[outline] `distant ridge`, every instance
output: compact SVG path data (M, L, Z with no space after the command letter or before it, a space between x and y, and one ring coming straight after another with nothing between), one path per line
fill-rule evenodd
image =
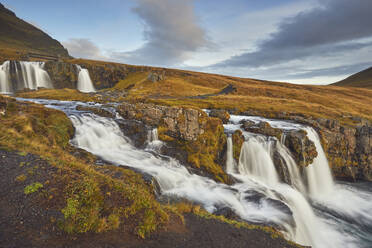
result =
M372 67L352 75L343 80L340 81L332 84L332 85L341 86L351 87L366 88L372 89Z
M43 54L64 57L69 57L68 51L57 41L41 30L17 17L14 12L6 8L0 3L0 48L3 52L9 50L13 50L18 51L21 53L25 53L30 52Z

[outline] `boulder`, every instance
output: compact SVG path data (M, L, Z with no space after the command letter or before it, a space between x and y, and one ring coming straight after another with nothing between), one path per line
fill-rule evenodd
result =
M257 124L251 121L244 121L243 123L243 127L246 131L254 133L262 134L267 136L271 136L275 137L279 140L280 140L283 132L283 130L276 128L271 127L271 125L267 122L262 121Z
M316 158L318 154L315 145L307 136L307 135L306 131L302 130L295 130L288 132L285 134L285 138L284 142L285 146L289 149L292 154L294 159L299 166L307 166L313 162L314 158Z
M227 124L229 122L230 116L228 112L224 110L212 109L209 114L209 116L214 117L221 119L224 124Z
M165 73L164 71L162 72L150 72L148 76L148 80L152 81L154 83L165 79Z

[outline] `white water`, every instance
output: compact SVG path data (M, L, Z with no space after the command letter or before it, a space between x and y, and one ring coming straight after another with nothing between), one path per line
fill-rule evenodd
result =
M238 172L237 171L237 165L234 158L233 157L233 143L232 138L230 135L227 139L227 143L226 160L226 172L230 174Z
M279 182L279 178L277 173L273 162L271 158L271 150L272 144L269 140L268 143L263 136L251 136L248 140L244 142L241 151L238 166L238 170L240 174L249 176L259 180L269 186L276 186Z
M153 150L159 152L160 152L161 147L163 146L163 142L158 139L158 132L157 128L152 128L154 129L148 130L147 139L147 144L146 148L149 150Z
M239 166L234 160L232 154L232 139L228 139L226 170L239 182L231 186L217 183L207 178L192 174L177 161L169 157L159 156L154 152L136 149L122 133L114 120L97 116L92 114L82 114L74 110L65 110L74 105L68 102L63 102L63 110L68 113L76 129L76 133L73 144L117 165L121 164L137 168L154 176L159 183L163 195L183 197L202 205L208 210L212 212L222 207L228 207L245 220L261 223L278 225L287 237L302 244L318 248L327 247L371 247L372 241L371 235L372 231L372 193L349 185L334 184L329 194L320 187L321 194L317 197L309 194L297 167L288 150L279 142L262 136L245 133L247 140L242 148ZM292 181L292 186L280 182L273 164L272 152L275 148L286 162ZM321 168L328 165L319 160L312 165L315 176ZM148 144L156 141L156 131L150 129L148 137ZM258 201L251 198L263 193L263 198ZM314 134L313 139L320 144L318 136ZM287 213L288 206L293 215ZM60 108L54 104L49 107ZM315 163L321 164L318 169ZM310 129L309 136L314 131ZM317 151L324 154L323 150ZM41 100L35 100L47 104Z
M48 74L44 69L45 62L29 62L23 61L15 62L5 61L0 67L0 92L4 94L14 93L12 88L17 89L17 88L35 90L39 88L54 88L50 78ZM11 63L14 63L15 77L16 82L11 82L10 75L10 67ZM13 87L11 87L11 83L14 83Z
M9 61L5 61L1 66L0 64L0 93L5 94L10 94L11 92L9 74L9 70L10 63Z
M321 195L326 195L332 192L334 187L334 183L326 156L320 142L318 135L315 130L309 127L305 128L308 138L314 142L318 155L314 160L312 164L308 166L305 170L306 175L309 189L309 192L312 197L317 197Z
M21 67L21 71L17 71L17 77L21 77L23 82L24 88L30 89L32 90L36 90L39 88L53 88L51 80L48 74L44 69L45 62L26 62L20 61L22 62L19 62Z
M96 91L89 75L89 71L88 70L83 68L79 65L76 65L77 68L79 72L78 76L78 80L77 89L80 91L85 93L94 92Z

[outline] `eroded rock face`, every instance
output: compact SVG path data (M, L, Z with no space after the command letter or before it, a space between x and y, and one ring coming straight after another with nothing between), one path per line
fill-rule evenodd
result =
M366 121L361 122L361 125L357 125L356 127L338 125L331 121L318 120L318 127L322 140L323 146L333 172L336 177L348 180L365 180L372 181L372 126Z
M62 62L48 61L47 63L46 61L44 68L48 73L53 83L54 88L59 89L68 88L75 89L77 88L78 76L78 72L77 68L74 64Z
M148 79L153 82L157 82L165 79L165 72L159 73L161 72L150 72L148 76Z
M302 130L294 130L284 134L285 136L284 144L291 152L297 164L301 166L307 166L313 162L314 158L316 158L318 154L315 145L307 136L307 135L306 131Z
M162 106L150 104L146 104L140 103L137 104L123 103L118 108L119 113L125 118L130 119L134 119L139 120L150 126L157 126L161 125L167 129L169 136L189 141L197 139L198 135L204 133L203 124L200 120L201 117L207 116L201 111L193 109L188 109L173 107Z

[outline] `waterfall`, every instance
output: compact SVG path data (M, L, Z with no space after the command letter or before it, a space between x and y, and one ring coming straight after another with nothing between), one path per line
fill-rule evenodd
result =
M17 89L21 90L25 89L36 90L39 88L53 88L51 80L48 74L44 69L45 62L8 61L5 61L0 67L0 81L1 93L14 93L13 89ZM11 77L11 71L13 67L14 77Z
M71 142L75 146L86 150L105 160L117 165L124 165L135 168L154 177L160 185L162 196L167 197L185 198L190 201L202 205L208 212L215 212L222 208L229 208L242 219L260 224L273 225L288 238L301 244L318 248L359 247L364 248L371 247L372 241L372 194L368 189L358 188L350 185L330 184L336 189L328 194L323 194L324 190L318 191L325 197L316 200L308 193L297 166L286 147L280 142L275 139L243 132L246 139L241 149L241 154L238 165L234 163L232 138L228 137L226 169L233 178L237 179L235 184L229 185L218 183L208 178L194 174L175 159L161 155L153 149L138 149L132 145L129 139L124 136L114 119L77 111L76 106L84 103L68 102L61 102L53 100L31 100L44 104L49 107L63 110L70 118L75 128L75 135ZM278 174L275 168L273 150L283 158L288 169L291 179L291 185L280 183ZM315 144L319 154L324 153L319 142L319 138L314 130L308 129L308 136ZM329 169L319 156L320 161L315 161L309 168L316 171L313 176L319 173L317 170ZM150 129L148 133L148 145L157 141L157 129ZM309 178L307 170L304 177ZM325 168L316 168L319 164Z
M227 140L227 144L226 161L226 172L230 174L235 173L236 173L237 168L236 167L236 162L234 158L233 157L233 143L232 138L230 135Z
M79 73L78 76L78 80L77 89L80 91L85 93L94 92L96 91L89 75L89 71L88 70L83 68L79 65L76 65L77 69Z
M16 68L17 70L16 72L17 76L22 77L23 83L23 87L27 89L36 90L39 88L53 88L52 85L51 80L48 74L44 69L45 62L24 62L20 62L21 69L19 73L17 66Z
M307 133L308 138L313 142L314 142L318 155L314 160L312 164L305 168L305 172L307 179L308 184L309 192L312 197L317 197L324 194L324 195L328 194L333 191L334 183L330 169L325 153L320 142L319 136L314 129L310 127L306 127L305 129Z
M5 94L10 94L11 92L10 81L9 77L9 73L10 69L9 70L10 65L10 63L9 61L5 61L1 66L0 64L0 93Z
M269 186L270 196L276 200L283 201L288 205L293 213L293 217L297 226L294 230L288 229L292 234L292 238L297 242L304 245L324 244L325 238L317 230L322 227L320 222L315 215L310 205L304 196L295 188L293 188L286 184L280 183L278 174L274 165L273 159L271 156L271 149L273 149L275 139L267 138L263 136L251 134L243 144L239 161L239 175L255 179L262 183ZM295 180L299 188L302 188L302 183L296 181L301 181L299 174L292 166L297 166L283 147L281 147L280 154L285 157L286 161L290 163L288 167L292 168L291 179L293 175L297 177Z
M270 151L272 144L270 141L266 142L265 137L261 136L251 136L248 140L244 142L242 146L239 160L238 169L239 173L243 175L248 175L256 178L267 185L274 185L278 184L279 180L274 164L271 158L271 151Z
M153 128L153 129L148 130L147 137L147 144L146 148L149 150L153 150L159 152L163 144L163 142L158 139L158 132L157 128Z
M277 142L276 144L276 148L278 152L285 162L286 167L287 165L288 172L289 172L292 184L295 188L303 194L306 194L306 189L304 184L303 179L300 173L298 166L292 157L290 152L287 147L284 146L285 136L285 134L283 134L281 140L281 142Z

